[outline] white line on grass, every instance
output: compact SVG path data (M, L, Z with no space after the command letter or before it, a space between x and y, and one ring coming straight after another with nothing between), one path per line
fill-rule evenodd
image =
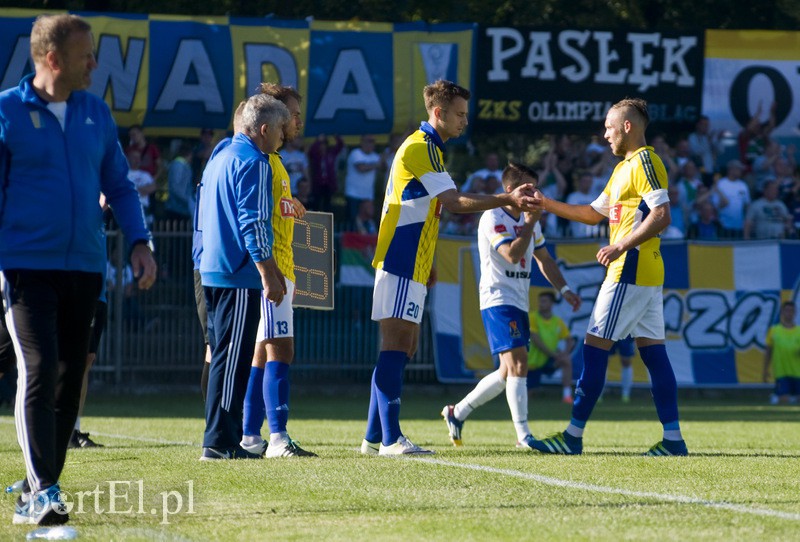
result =
M607 494L615 494L639 498L648 498L684 504L694 504L746 514L773 517L796 521L800 521L800 514L762 508L758 508L718 501L713 501L687 496L637 491L572 481L536 474L507 469L503 469L482 465L460 463L428 458L408 458L414 461L444 466L485 472L535 481L547 485ZM94 433L99 436L137 441L174 445L186 445L197 446L197 443L116 434ZM8 423L5 419L0 422Z
M659 500L684 504L694 504L746 514L774 517L796 521L800 521L800 514L722 502L677 495L648 492L644 492L578 482L507 469L503 469L481 465L460 463L428 458L412 458L415 461L444 466L480 471L531 480L547 485L608 494L616 494L640 498L650 498Z
M93 435L102 437L136 441L159 444L181 446L201 446L197 443L188 441L174 441L161 438L155 438L139 436L133 436L118 434L97 432L92 431ZM4 419L0 419L0 423L14 425L14 420L12 419L8 420Z

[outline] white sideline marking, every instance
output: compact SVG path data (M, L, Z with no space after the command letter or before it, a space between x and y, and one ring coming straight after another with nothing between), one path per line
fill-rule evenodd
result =
M437 465L491 473L535 481L547 485L607 494L615 494L639 498L647 498L684 504L693 504L735 512L754 515L772 517L796 521L800 521L800 514L762 508L758 508L718 501L713 501L686 496L649 492L643 492L567 480L536 474L527 473L509 469L503 469L481 465L460 463L434 459L408 456L403 458L415 461ZM93 433L99 436L137 441L174 445L184 445L197 446L200 444L189 442L114 434ZM0 420L3 423L14 423L4 420ZM390 457L391 460L399 457Z
M548 485L608 494L616 494L640 498L649 498L684 504L694 504L747 514L774 517L796 521L800 521L800 514L747 506L718 501L713 501L686 496L648 492L643 492L560 479L542 475L526 473L519 471L472 464L466 464L426 458L408 458L415 461L450 467L479 471L531 480Z

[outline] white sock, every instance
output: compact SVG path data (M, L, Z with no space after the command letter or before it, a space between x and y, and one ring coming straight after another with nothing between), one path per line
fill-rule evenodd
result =
M675 430L663 430L663 438L667 440L679 441L683 439L682 434L680 429Z
M633 366L627 367L622 367L621 372L621 388L622 386L621 395L624 397L629 397L631 392L633 380Z
M289 438L287 432L280 432L278 433L270 433L270 438L269 445L272 446L280 444L285 441Z
M572 390L571 386L564 386L563 389L562 397L565 398L570 398L572 395Z
M264 441L260 435L243 435L241 443L245 445L252 445L257 444Z
M571 423L566 428L565 432L574 437L582 438L584 432L584 428L579 427Z
M76 431L80 431L81 423L81 418L77 416L76 421L74 426L74 430Z
M482 378L474 389L470 392L458 403L454 406L454 416L461 421L465 420L471 413L475 409L498 396L506 388L506 382L502 377L499 369Z
M506 397L511 413L512 420L517 434L517 439L520 443L527 435L531 433L528 424L528 408L527 377L513 377L509 376L507 380L506 391Z

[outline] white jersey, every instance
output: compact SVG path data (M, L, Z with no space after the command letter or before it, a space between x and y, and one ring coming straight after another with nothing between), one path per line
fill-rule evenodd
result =
M519 263L513 264L507 261L497 250L501 245L514 241L524 224L524 214L515 220L505 209L499 208L483 212L478 229L478 244L481 266L481 274L479 292L481 310L498 305L512 305L527 313L529 309L529 294L531 271L533 264L533 251L544 246L545 240L539 222L534 225L531 241Z

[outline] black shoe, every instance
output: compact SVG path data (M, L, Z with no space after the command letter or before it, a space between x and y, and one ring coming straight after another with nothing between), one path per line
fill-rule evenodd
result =
M204 447L200 460L201 461L227 460L232 459L261 459L263 455L247 451L240 446L238 446L231 448L226 448Z
M104 447L104 445L94 442L89 436L88 432L84 433L74 429L67 448L83 448L100 447Z

